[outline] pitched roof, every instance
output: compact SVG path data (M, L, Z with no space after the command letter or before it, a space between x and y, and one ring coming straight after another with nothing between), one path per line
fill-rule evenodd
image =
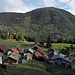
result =
M40 47L36 44L32 47L31 48L33 49L35 47L39 48L37 49L40 53L45 54L42 50L41 47Z
M34 53L34 49L33 51L30 47L28 50L29 51L32 53Z
M42 57L47 60L48 58L48 56L42 51L41 47L40 47L36 44L32 47L31 48L37 47L38 48L36 54L35 52L36 57L40 57L38 56Z
M36 57L41 57L43 55L37 51L35 54Z
M66 61L71 63L71 61L66 58L65 59L62 55L61 57L61 54L56 54L58 55L54 55L51 60L56 60L54 59L60 58Z
M9 57L13 58L14 60L18 60L21 56L21 55L15 52L13 52Z
M48 54L50 55L47 56L52 57L54 55L59 54L55 51L54 51Z
M54 51L51 47L47 50L50 51Z
M18 52L19 51L15 48L10 49L14 52Z
M29 47L26 51L25 49L25 53L29 52L33 54L34 52L34 50L30 48Z
M0 53L0 57L4 55L3 53Z
M1 45L0 48L1 50L6 51L9 49L4 45Z
M24 49L19 45L15 47L17 48L17 49L21 51Z
M42 58L48 61L49 61L48 56L47 58L44 54L42 57Z

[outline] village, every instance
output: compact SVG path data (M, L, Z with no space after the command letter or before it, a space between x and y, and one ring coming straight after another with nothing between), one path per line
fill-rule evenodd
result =
M72 63L71 58L70 58L63 54L59 52L60 53L58 53L50 47L47 52L49 53L47 54L45 54L45 53L40 46L39 44L39 46L36 44L35 44L30 48L26 49L26 50L22 48L23 47L19 45L14 47L15 48L10 49L4 45L0 45L0 67L6 69L7 65L10 64L15 65L22 64L31 63L33 59L37 60L38 61L43 62L47 64L49 64L51 61L52 65L53 65L57 67L58 66L65 67L63 68L68 68L72 69L71 64Z

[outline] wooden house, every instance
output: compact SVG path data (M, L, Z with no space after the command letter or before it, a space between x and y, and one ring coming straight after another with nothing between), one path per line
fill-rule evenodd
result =
M33 50L30 48L26 50L24 54L24 58L27 60L32 60L33 56L34 50Z
M31 48L27 48L29 49L25 50L24 54L24 58L22 59L22 63L27 63L31 62L31 61L33 58L34 49L33 51Z
M41 61L45 61L43 62L47 61L48 63L49 59L48 56L42 51L41 46L40 48L37 44L35 45L32 47L30 47L34 50L35 50L33 59L34 58L35 58Z
M3 56L5 54L1 53L0 54L0 64L2 64Z
M56 66L58 65L59 66L67 67L71 67L71 61L64 57L60 54L56 54L58 55L54 55L51 60L52 60L52 64Z
M41 53L37 51L36 53L35 51L35 54L34 58L40 61L46 62L50 61L48 59L48 56L46 54L42 55Z
M18 61L21 56L21 55L15 52L14 52L10 54L3 60L4 65L5 64L18 64Z
M0 51L1 53L5 53L6 54L8 49L5 45L1 45L0 47Z

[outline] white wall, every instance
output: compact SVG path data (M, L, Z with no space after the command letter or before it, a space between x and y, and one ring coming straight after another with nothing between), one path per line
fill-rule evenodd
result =
M0 64L2 64L2 57L0 57Z

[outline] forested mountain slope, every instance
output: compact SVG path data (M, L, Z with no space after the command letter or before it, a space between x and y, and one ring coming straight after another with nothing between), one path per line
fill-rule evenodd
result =
M33 37L37 37L45 39L43 38L45 38L50 34L52 38L57 38L59 37L71 39L69 38L75 38L75 16L68 12L64 10L52 7L48 7L46 8L42 8L34 10L30 12L24 13L0 13L0 29L4 31L8 31L9 33L13 33L22 34L26 36Z

